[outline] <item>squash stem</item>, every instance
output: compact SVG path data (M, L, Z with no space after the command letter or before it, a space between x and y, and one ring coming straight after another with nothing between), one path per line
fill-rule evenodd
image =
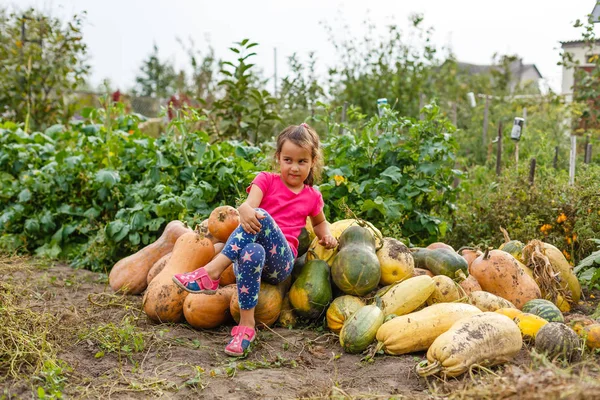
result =
M487 249L486 247L485 253L484 251L483 258L484 260L488 260L490 258L490 254L489 253L491 248L489 246Z

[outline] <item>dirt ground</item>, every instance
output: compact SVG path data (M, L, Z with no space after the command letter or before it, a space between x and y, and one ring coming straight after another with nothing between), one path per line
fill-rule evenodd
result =
M185 324L153 324L141 312L141 296L116 296L107 284L106 275L71 268L63 264L4 257L0 262L0 306L0 344L0 399L27 398L104 398L125 399L158 398L271 399L371 398L392 399L482 398L525 399L600 398L600 369L597 355L585 354L582 362L571 365L554 364L525 347L513 363L484 372L476 369L457 379L420 378L414 371L415 365L425 357L425 353L397 356L376 356L373 362L360 361L362 356L342 353L337 336L319 328L289 329L277 327L260 331L257 344L246 359L229 358L222 350L228 339L230 326L212 330L198 331ZM37 354L28 358L19 355L23 349L9 339L16 329L8 327L14 321L30 330L23 336L33 340L36 334L43 333ZM584 303L579 311L589 312L596 304ZM40 360L51 360L40 366Z

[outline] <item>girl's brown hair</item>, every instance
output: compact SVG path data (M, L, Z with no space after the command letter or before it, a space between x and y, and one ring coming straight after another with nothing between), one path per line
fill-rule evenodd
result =
M320 180L323 166L323 159L319 136L314 129L305 123L289 126L280 133L277 138L277 145L275 155L275 160L277 160L282 149L282 147L287 139L296 145L310 150L313 163L311 170L307 178L305 179L304 184L311 186Z

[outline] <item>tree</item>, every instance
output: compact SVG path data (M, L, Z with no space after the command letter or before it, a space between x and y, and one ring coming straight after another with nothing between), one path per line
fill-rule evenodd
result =
M82 40L81 29L84 19L76 14L65 24L59 19L46 16L34 9L8 14L5 9L0 9L0 85L0 113L6 119L25 122L25 129L39 129L58 122L66 122L74 113L76 104L68 101L68 94L82 84L89 71L89 66L86 61L87 46Z
M142 64L139 75L135 78L137 86L133 93L145 96L164 98L169 97L174 91L174 87L177 80L177 75L171 62L167 61L164 62L159 59L158 48L154 43L152 52Z

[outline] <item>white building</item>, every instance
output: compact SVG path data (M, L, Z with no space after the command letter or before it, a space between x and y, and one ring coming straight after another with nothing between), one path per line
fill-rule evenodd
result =
M571 60L577 64L575 67L562 65L562 77L561 94L565 95L565 100L568 102L572 101L573 89L575 82L574 76L576 68L581 68L589 72L593 68L595 64L589 61L595 56L600 56L600 40L597 40L593 46L582 40L569 41L561 42L561 47L564 54L570 54Z

